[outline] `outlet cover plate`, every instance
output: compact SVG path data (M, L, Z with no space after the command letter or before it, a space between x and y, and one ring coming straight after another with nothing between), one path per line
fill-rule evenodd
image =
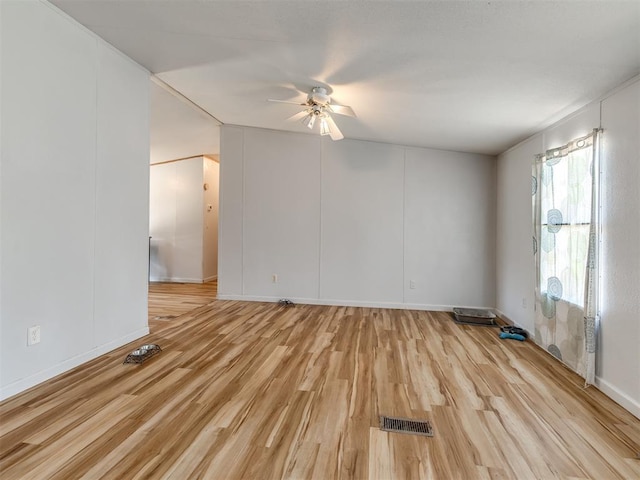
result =
M40 326L34 326L28 328L28 336L27 345L29 346L34 345L40 343L41 335Z

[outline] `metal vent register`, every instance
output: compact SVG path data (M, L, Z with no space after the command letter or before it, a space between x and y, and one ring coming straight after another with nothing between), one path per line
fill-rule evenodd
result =
M411 434L432 437L433 435L433 429L428 421L414 420L394 417L380 416L380 429L384 431Z

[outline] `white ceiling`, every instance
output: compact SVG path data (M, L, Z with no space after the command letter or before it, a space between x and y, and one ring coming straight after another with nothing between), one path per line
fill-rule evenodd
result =
M150 163L155 163L207 154L219 154L219 122L162 86L152 82L150 94Z
M413 2L383 1L345 1L83 0L51 0L56 5L154 73L224 123L305 132L303 125L283 121L298 110L293 106L266 102L266 98L304 100L304 93L317 84L331 86L335 102L352 106L359 118L335 118L346 137L409 145L494 154L502 151L640 73L640 1L427 1Z

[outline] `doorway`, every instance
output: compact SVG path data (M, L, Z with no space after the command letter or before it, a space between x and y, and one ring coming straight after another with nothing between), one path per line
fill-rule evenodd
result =
M219 164L220 122L157 77L152 77L150 100L149 238L149 325L153 330L163 328L197 308L214 300L217 294L219 188L220 172Z

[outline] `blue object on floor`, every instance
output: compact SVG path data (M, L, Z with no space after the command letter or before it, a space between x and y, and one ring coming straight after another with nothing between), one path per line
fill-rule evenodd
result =
M512 339L521 341L525 341L525 337L523 335L507 333L508 332L501 332L499 336L500 336L501 339Z

